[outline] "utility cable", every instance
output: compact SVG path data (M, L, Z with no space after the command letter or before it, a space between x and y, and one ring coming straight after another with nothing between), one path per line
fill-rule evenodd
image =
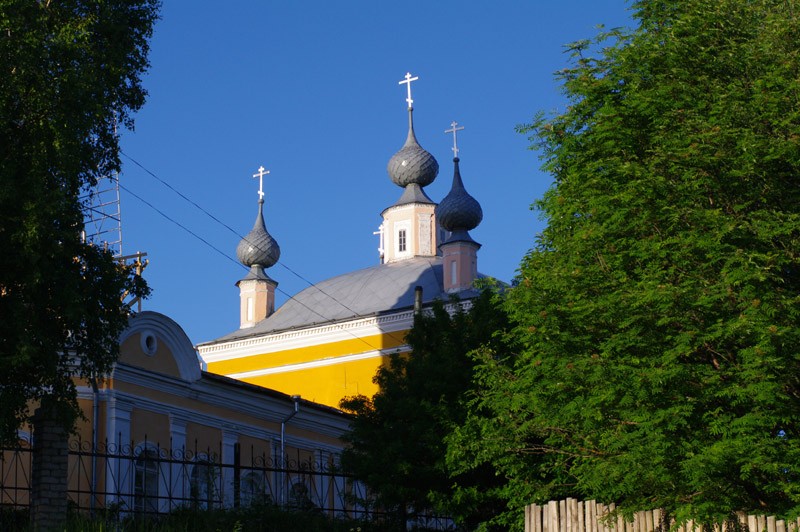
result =
M188 233L227 259L247 270L247 267L159 209L149 202L120 183L121 188L146 205L163 217ZM158 181L216 222L227 229L243 241L245 237L192 200L154 173L126 153L121 151L124 156ZM326 317L293 296L281 289L276 287L277 291L319 317L326 323L335 325L341 330L346 332L353 337L361 341L374 350L381 350L363 338L354 334L337 323L334 319ZM359 317L358 313L331 295L326 292L282 262L277 262L285 269L315 289L353 314L354 317ZM403 344L406 339L398 337L395 333L386 334Z

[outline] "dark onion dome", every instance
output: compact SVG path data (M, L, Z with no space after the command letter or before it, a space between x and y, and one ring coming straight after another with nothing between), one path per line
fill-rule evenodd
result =
M434 157L420 146L414 134L412 113L413 109L409 107L409 130L405 144L390 160L387 166L388 173L392 181L400 187L405 187L411 184L416 184L423 188L433 182L438 173L439 167L438 163Z
M459 169L459 159L457 156L454 160L454 172L453 183L450 191L447 195L435 208L435 215L438 222L446 231L455 232L460 230L467 231L471 230L478 226L482 219L483 214L480 205L464 188Z
M259 199L259 203L258 214L254 225L252 229L240 242L237 247L237 257L242 264L251 268L255 267L259 269L272 267L280 259L280 249L278 244L274 238L270 235L266 229L263 216L263 199Z

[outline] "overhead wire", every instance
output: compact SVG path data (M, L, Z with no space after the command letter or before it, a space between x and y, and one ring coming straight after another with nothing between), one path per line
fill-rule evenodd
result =
M247 238L208 211L122 150L122 154L133 163L214 221L227 229L241 240L247 240ZM247 270L247 267L156 207L151 203L121 184L121 188L169 221L190 234L225 258ZM367 345L372 349L380 351L380 349L361 337L354 334L337 323L335 319L324 316L317 311L283 290L276 287L277 291L321 318L327 323L334 325ZM285 264L279 260L279 265L348 311L353 313L353 317L360 317L358 313ZM389 331L387 335L404 344L405 339L397 336ZM251 242L254 246L258 247L257 243Z

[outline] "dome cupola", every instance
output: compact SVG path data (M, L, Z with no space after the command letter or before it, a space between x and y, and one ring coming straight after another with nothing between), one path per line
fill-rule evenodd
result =
M435 209L435 213L437 220L442 227L449 232L468 231L477 227L482 220L483 215L481 207L477 200L470 195L464 187L459 168L459 157L454 157L454 175L451 190Z
M280 257L280 249L277 242L269 233L266 228L263 215L264 196L263 189L263 176L269 173L262 165L254 176L260 179L259 189L258 212L253 228L239 243L237 247L237 257L242 264L249 268L247 275L236 283L240 290L240 329L248 328L268 317L274 312L275 304L275 293L278 283L269 277L263 270L276 264Z
M420 146L415 135L413 123L413 101L411 97L411 82L420 79L407 73L404 79L398 83L407 85L408 123L408 133L406 141L402 148L391 157L387 165L387 171L393 183L405 190L396 205L401 205L411 203L434 203L425 193L422 188L432 183L438 174L439 166L434 156Z
M386 168L392 182L398 186L405 188L409 185L416 185L423 187L432 183L438 174L439 166L434 156L420 146L415 136L413 125L413 109L409 106L409 129L407 138L403 147L391 157Z
M280 249L278 243L270 234L266 228L263 216L263 207L264 201L262 196L258 202L258 212L255 223L252 229L239 243L236 251L237 257L242 264L250 268L252 273L258 273L254 270L261 270L264 268L268 268L276 264L280 257Z
M453 133L454 175L451 190L435 209L435 214L438 224L450 233L439 246L442 252L445 272L444 287L447 293L456 293L473 288L473 284L477 277L477 252L481 246L470 237L469 231L477 227L482 220L483 214L479 203L465 190L460 173L457 140L457 131L465 129L454 121L451 128L444 133Z

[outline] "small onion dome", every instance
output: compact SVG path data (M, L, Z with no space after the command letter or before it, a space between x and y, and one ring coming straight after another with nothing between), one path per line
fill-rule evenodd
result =
M252 229L240 242L237 247L237 256L240 262L248 267L267 268L271 267L279 260L280 254L280 249L278 244L274 238L270 235L266 229L263 216L263 199L260 199L258 214L254 225Z
M405 144L390 160L387 166L388 173L392 181L400 187L405 187L410 184L416 184L422 187L426 186L433 182L437 175L439 168L438 163L434 157L420 146L414 134L412 113L413 109L409 108L409 131Z
M454 174L452 187L449 193L435 208L435 215L438 222L445 230L452 232L460 230L469 231L478 226L482 219L483 214L480 205L464 188L459 169L459 159L457 156L454 160Z

